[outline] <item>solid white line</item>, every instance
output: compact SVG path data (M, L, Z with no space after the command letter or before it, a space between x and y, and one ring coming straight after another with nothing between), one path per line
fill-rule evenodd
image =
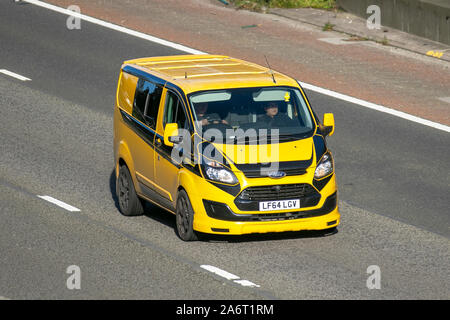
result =
M117 31L124 33L143 39L169 47L192 54L206 54L204 52L197 50L178 44L165 40L146 34L117 25L98 19L76 12L53 5L37 0L25 0L23 1L32 4L54 11L95 24Z
M450 132L450 127L445 125L418 117L401 111L396 110L380 105L369 102L356 98L343 94L330 90L326 89L302 82L298 81L303 88L336 98L342 100L352 103L357 104L364 107L389 114L424 125L438 129L443 131Z
M81 211L81 210L68 204L61 201L52 197L48 196L44 196L36 195L40 198L54 204L71 212L77 212Z
M204 52L200 51L146 34L123 27L107 22L82 14L37 0L23 0L26 2L73 17L77 17L81 19L107 28L121 32L156 43L192 54L207 54ZM399 111L356 98L316 86L298 81L304 88L345 101L349 102L381 112L382 112L408 120L437 129L447 132L450 132L450 126L445 125L428 120L403 112Z
M216 267L209 265L201 265L200 267L208 271L218 275L229 280L235 280L240 279L240 277L235 275Z
M13 77L22 81L31 81L31 79L18 74L7 70L5 69L0 69L0 73L2 73L9 76Z

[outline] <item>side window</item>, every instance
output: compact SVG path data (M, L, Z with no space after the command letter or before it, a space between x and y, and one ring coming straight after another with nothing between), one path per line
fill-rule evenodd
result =
M133 116L150 126L151 128L155 129L156 125L156 121L161 97L162 93L162 88L150 82L140 79L137 85L134 104L133 109Z
M182 104L177 95L170 91L167 91L165 105L163 121L163 128L168 123L178 123L178 128L189 129L188 122L186 119L186 115Z

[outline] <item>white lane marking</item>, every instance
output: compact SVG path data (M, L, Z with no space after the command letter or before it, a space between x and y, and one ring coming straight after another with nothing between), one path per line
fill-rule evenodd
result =
M234 282L239 284L243 286L250 287L258 287L258 288L261 286L254 284L254 283L247 280L234 280Z
M0 73L2 73L11 77L13 77L22 81L31 81L31 79L23 76L19 74L9 71L5 69L0 69Z
M238 276L221 269L214 266L208 265L201 265L200 267L206 270L224 278L231 281L231 280L235 283L248 287L257 287L259 288L260 286L250 281L242 279Z
M206 54L204 52L197 50L178 44L165 40L146 34L117 25L98 19L79 13L53 5L37 0L22 0L25 2L32 4L54 11L95 24L117 31L131 35L140 38L169 47L192 54Z
M240 277L235 275L216 267L209 265L201 265L200 267L208 271L218 275L229 280L235 280L240 279Z
M0 295L0 300L9 300L11 299L1 296Z
M77 212L81 211L81 210L68 204L61 201L52 197L48 196L44 196L36 195L40 198L54 204L67 210L71 212Z
M330 90L326 89L302 82L298 81L303 88L336 98L342 100L352 103L357 104L364 107L389 114L424 125L438 129L443 131L450 132L450 127L445 125L418 117L401 111L396 110L380 105L369 102L356 98L343 94Z
M23 1L67 15L79 18L86 21L108 28L150 41L185 52L193 54L205 54L207 53L165 40L146 34L110 23L82 14L77 13L63 8L48 4L38 0L23 0ZM363 100L355 98L313 85L298 81L302 86L307 89L345 101L360 105L368 108L389 114L443 131L450 132L450 127L445 125L428 120L402 112L379 105Z
M448 103L450 103L450 97L442 97L438 98L438 100Z

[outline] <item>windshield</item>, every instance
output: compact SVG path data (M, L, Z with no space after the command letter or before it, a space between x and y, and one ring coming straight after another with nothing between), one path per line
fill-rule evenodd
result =
M207 137L207 132L218 131L226 135L227 140L235 140L244 135L248 138L254 138L277 135L281 138L300 139L312 134L315 127L312 117L300 91L296 88L288 87L259 87L255 88L241 88L198 92L189 95L190 102L193 108L194 121L198 132Z

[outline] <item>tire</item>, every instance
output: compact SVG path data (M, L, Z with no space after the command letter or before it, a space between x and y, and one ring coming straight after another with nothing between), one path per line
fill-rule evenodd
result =
M116 182L116 193L118 200L120 211L124 216L138 216L144 213L143 205L143 201L137 196L131 175L127 166L123 165L119 167L119 173Z
M198 235L193 229L194 212L188 196L184 190L180 190L178 194L177 200L176 211L176 230L178 237L184 241L194 241L198 240Z

